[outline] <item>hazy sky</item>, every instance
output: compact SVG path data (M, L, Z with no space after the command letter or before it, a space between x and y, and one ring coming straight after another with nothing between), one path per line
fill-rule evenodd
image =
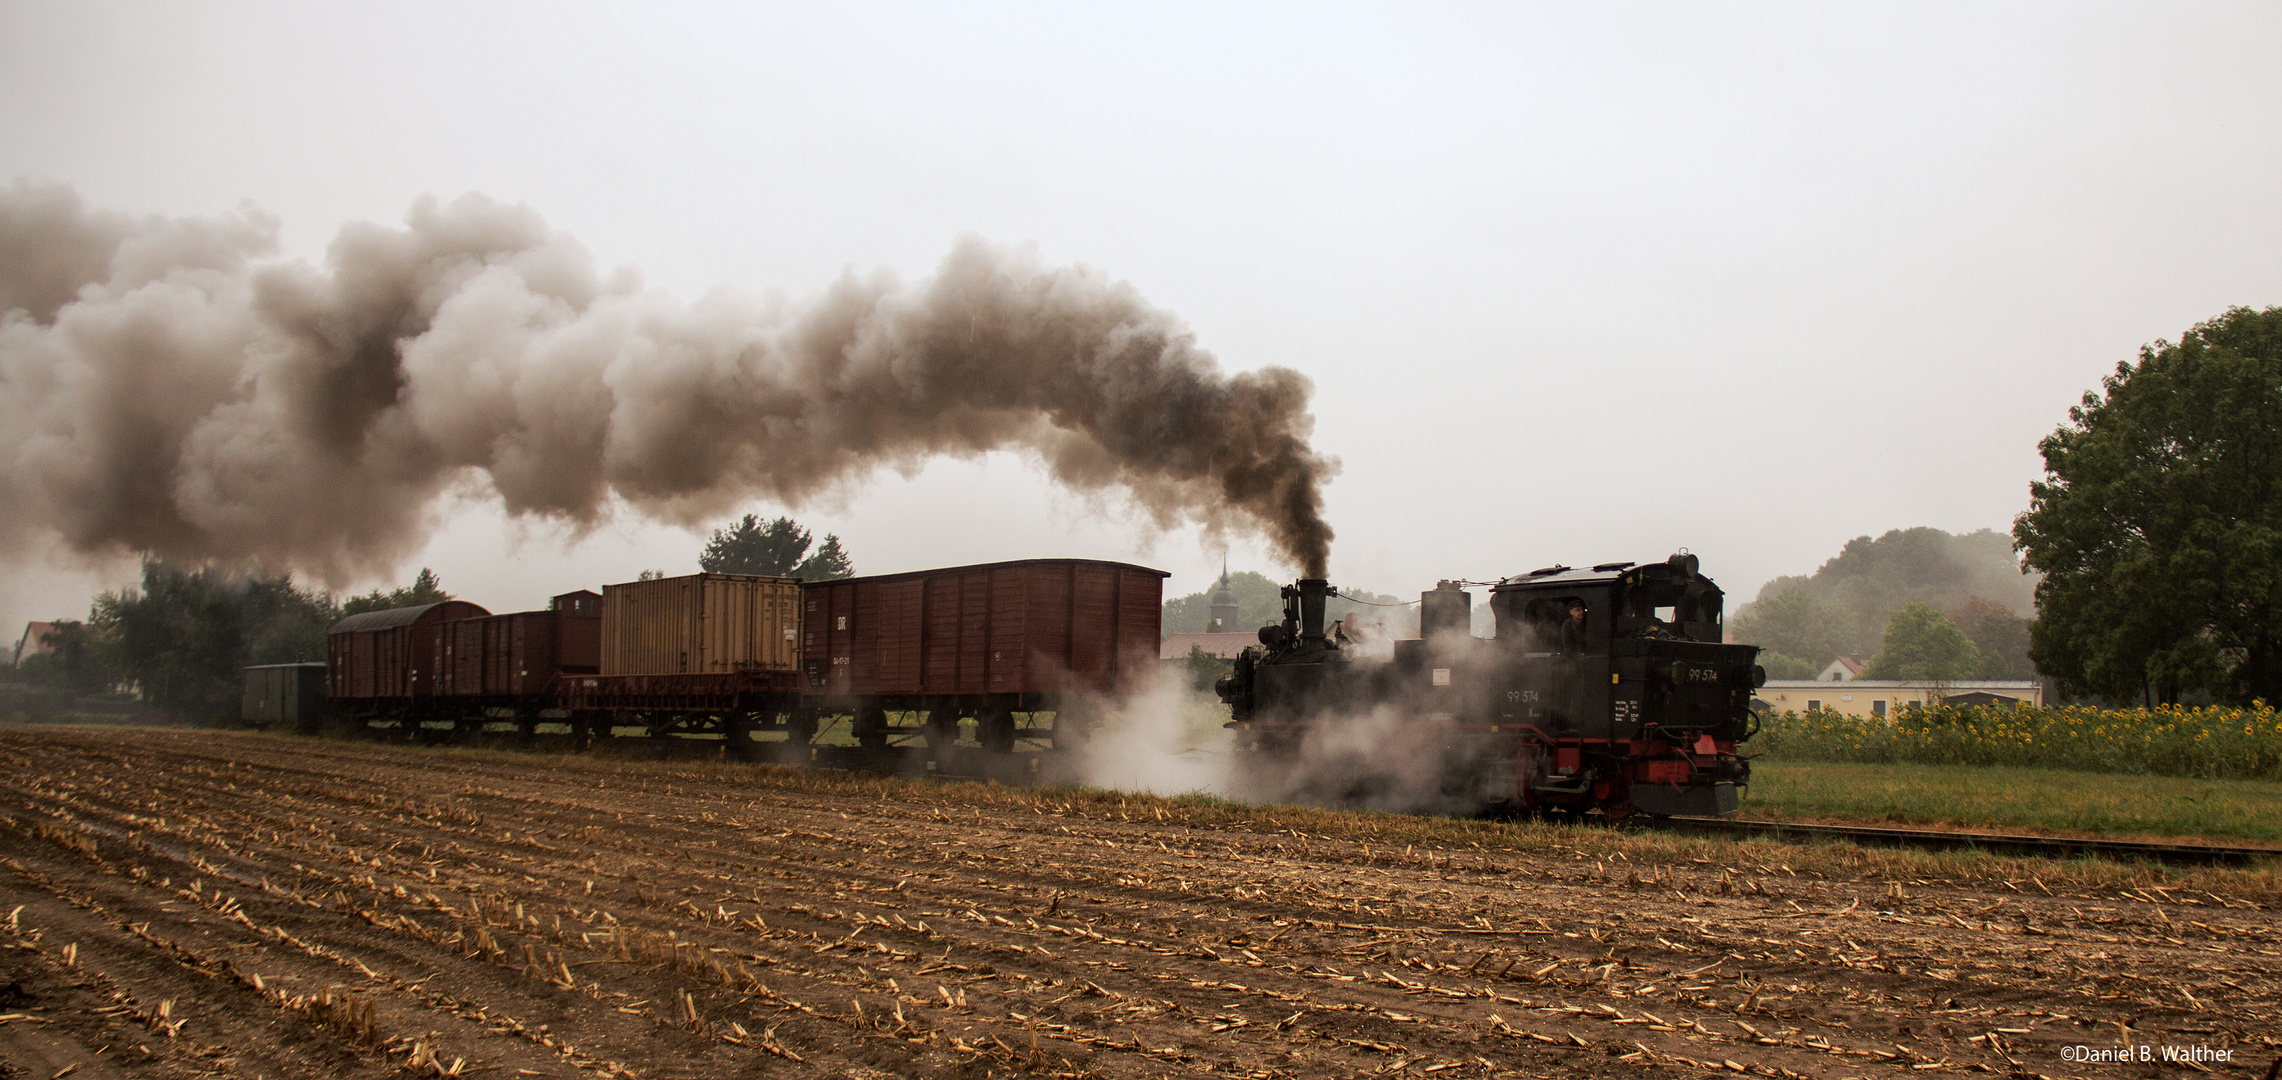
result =
M849 267L925 277L963 234L1034 246L1045 261L1098 267L1182 316L1227 368L1289 365L1315 380L1316 445L1345 464L1328 491L1333 581L1393 593L1564 562L1657 558L1686 545L1740 601L1774 574L1808 572L1851 537L1899 527L2006 528L2040 469L2035 445L2115 363L2233 305L2282 305L2282 6L2262 4L1237 6L320 5L28 3L0 2L0 177L69 182L94 206L134 213L215 214L248 202L282 217L289 257L315 261L345 222L399 222L415 197L475 192L531 206L596 253L665 292L811 295ZM1199 589L1219 566L1193 533L1154 534L1126 509L1057 492L1021 457L993 456L880 475L793 514L844 539L861 573L1055 554L1133 560L1172 571L1168 595ZM420 558L462 596L503 611L655 567L688 572L703 537L627 519L573 543L545 523L509 523L475 490ZM85 611L87 596L134 573L51 562L0 567L0 626ZM1248 542L1233 564L1286 573Z

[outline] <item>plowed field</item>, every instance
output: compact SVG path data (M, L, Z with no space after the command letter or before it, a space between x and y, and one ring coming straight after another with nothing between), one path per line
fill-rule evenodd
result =
M1560 841L1567 829L1485 824L1448 833L1477 839L1396 848L1308 815L1260 809L1238 823L1181 801L806 774L755 766L407 748L206 732L17 732L0 737L0 1054L9 1076L136 1077L664 1077L1665 1076L2181 1075L2164 1046L2229 1050L2200 1068L2256 1077L2274 1057L2282 933L2272 912L2244 899L2014 884L1823 880L1767 863L1764 845L1705 862L1622 864ZM2075 1064L2062 1052L2149 1045L2149 1064Z

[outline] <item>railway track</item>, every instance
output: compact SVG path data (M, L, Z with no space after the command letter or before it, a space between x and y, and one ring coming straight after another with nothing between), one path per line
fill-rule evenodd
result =
M1869 826L1856 826L1674 816L1654 823L1651 827L1705 834L1766 837L1803 842L1842 840L1868 846L1911 847L1939 850L1982 850L2000 854L2055 858L2095 856L2121 860L2147 860L2171 864L2242 865L2262 859L2282 858L2282 848L2059 837L2037 835Z

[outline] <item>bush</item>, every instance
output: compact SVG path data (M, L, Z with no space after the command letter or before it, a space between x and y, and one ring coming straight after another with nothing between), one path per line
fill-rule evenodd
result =
M1983 706L1907 710L1887 719L1854 717L1825 710L1771 714L1750 746L1772 760L2009 766L2221 779L2282 779L2282 713L2261 701L2247 707L2225 706L2136 708Z

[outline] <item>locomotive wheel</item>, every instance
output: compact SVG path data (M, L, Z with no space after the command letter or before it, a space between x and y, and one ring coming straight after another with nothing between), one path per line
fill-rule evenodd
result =
M987 751L994 753L1007 753L1013 749L1016 739L1016 726L1012 711L1002 707L989 709L978 714L976 735L978 743Z
M852 722L853 733L862 748L875 750L887 747L889 733L886 713L883 708L875 705L858 707Z

